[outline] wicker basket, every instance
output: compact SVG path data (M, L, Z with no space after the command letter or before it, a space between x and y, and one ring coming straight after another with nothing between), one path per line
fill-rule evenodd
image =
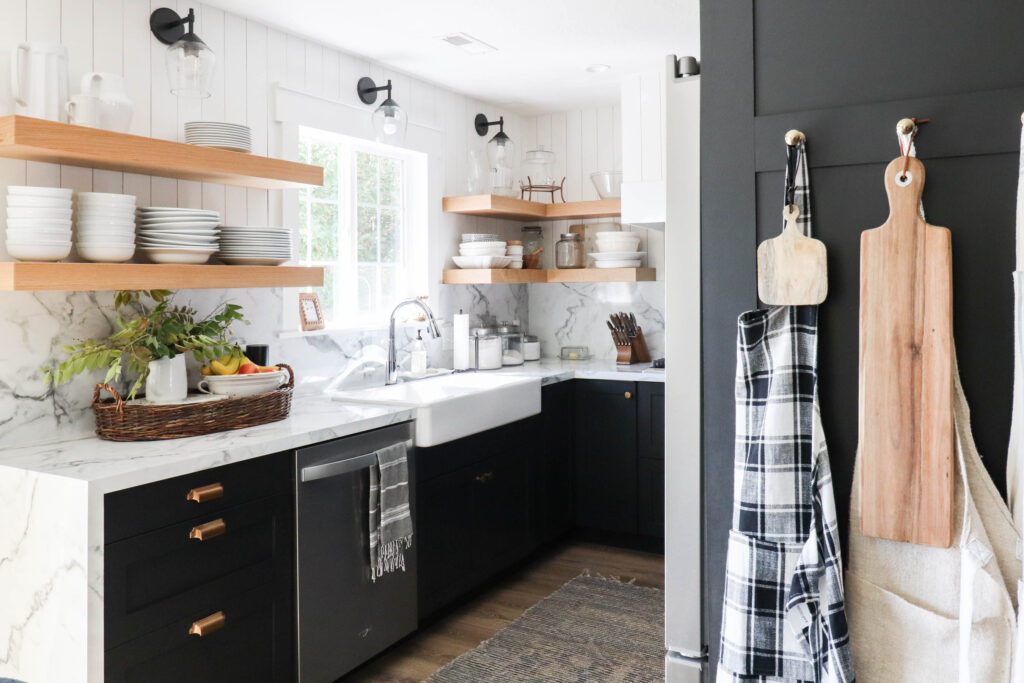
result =
M96 435L102 439L116 441L162 440L195 436L255 426L285 419L289 415L294 385L294 372L290 366L279 362L278 366L288 370L288 381L275 390L259 395L231 398L216 401L184 404L154 405L128 405L110 385L102 383L95 387L92 405L96 423ZM100 390L105 390L114 397L100 400Z

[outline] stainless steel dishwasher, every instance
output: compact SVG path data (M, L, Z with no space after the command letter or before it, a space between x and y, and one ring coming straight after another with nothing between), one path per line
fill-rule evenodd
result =
M295 463L297 547L297 642L299 682L304 683L333 682L417 628L417 597L416 550L418 539L414 529L413 546L405 551L406 570L394 572L372 581L369 567L368 468L376 462L374 451L404 441L408 449L410 499L414 525L416 521L415 492L415 453L412 445L413 423L409 422L296 450Z

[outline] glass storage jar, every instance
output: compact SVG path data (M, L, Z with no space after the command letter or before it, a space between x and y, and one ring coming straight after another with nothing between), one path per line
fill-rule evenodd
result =
M502 365L502 339L497 333L497 328L482 326L473 328L471 332L469 348L469 361L470 367L480 370L500 369Z
M521 172L521 185L528 186L552 185L556 182L554 176L554 168L556 161L556 156L554 152L545 149L542 144L536 149L527 151L524 156Z
M575 233L565 233L560 235L560 238L556 245L556 268L563 269L584 268L584 243L581 234Z
M502 322L499 326L498 331L502 345L502 365L509 366L521 365L524 361L523 346L523 337L520 326L518 324L507 322Z
M523 226L521 233L521 241L523 246L524 262L524 268L529 267L536 269L541 269L541 260L539 257L533 260L527 258L539 249L543 248L543 231L541 226Z

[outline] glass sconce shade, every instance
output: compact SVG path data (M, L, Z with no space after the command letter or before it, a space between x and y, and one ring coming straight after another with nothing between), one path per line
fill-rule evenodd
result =
M408 117L406 113L392 98L388 96L374 112L372 116L372 123L377 141L388 144L401 145L404 141L408 124Z
M165 59L171 92L177 96L201 99L207 98L211 95L209 86L216 62L216 55L207 45L192 32L188 32L168 47Z
M511 197L517 195L513 186L515 159L515 145L508 135L501 130L487 143L487 151L490 168L490 177L491 193Z

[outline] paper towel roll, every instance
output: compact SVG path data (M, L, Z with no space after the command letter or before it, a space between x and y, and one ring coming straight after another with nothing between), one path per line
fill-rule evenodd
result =
M464 370L470 368L469 331L469 315L461 313L453 315L453 343L454 357L453 364L455 370Z

